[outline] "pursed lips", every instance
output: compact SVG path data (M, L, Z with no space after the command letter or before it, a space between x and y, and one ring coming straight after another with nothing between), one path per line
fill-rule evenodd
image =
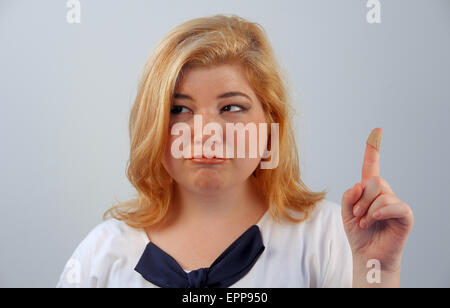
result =
M228 160L229 159L216 157L215 156L208 158L204 155L200 158L190 158L189 161L199 164L221 164Z

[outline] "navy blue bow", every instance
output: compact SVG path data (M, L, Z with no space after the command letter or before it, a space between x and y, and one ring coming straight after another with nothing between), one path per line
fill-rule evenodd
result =
M187 273L181 267L172 257L151 242L148 243L135 269L138 272L148 281L161 287L176 288L224 288L231 285L243 277L253 266L265 248L262 241L262 237L259 229L257 225L253 225L236 240L214 261L210 267L197 269Z

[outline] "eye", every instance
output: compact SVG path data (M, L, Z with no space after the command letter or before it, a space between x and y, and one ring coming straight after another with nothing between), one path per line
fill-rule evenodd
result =
M185 113L190 111L189 108L185 107L186 106L177 105L173 105L171 108L171 114L178 114Z
M233 112L231 113L242 111L248 110L248 108L242 107L244 106L233 104L232 104L224 106L221 110L223 112Z

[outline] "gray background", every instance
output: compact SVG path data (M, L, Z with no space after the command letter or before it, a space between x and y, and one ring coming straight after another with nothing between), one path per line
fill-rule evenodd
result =
M34 1L0 0L0 103L1 164L0 287L54 287L64 265L77 245L101 219L102 214L115 199L125 200L133 196L133 189L124 176L129 144L127 128L129 111L136 91L139 72L158 41L169 29L191 18L221 13L234 13L259 23L266 29L278 57L289 76L296 106L296 132L304 180L313 190L330 189L327 199L340 203L342 193L359 180L365 141L372 128L381 126L384 131L381 150L381 174L390 184L399 197L410 205L415 214L415 225L404 252L402 286L450 287L450 205L445 194L449 190L450 66L450 1L381 0L381 24L367 24L366 19L366 1L317 1L198 1L82 1L81 24L67 24L66 19L66 0Z

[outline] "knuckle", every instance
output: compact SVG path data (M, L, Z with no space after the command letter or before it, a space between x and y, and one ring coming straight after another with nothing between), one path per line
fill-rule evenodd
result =
M389 183L383 178L379 176L373 176L372 179L372 185L381 191L391 191L391 189Z
M350 193L350 189L349 189L345 191L343 195L343 199L347 199Z
M384 191L388 192L392 192L393 193L391 188L388 182L384 179L382 179L382 183L381 186L383 187Z
M390 204L393 200L392 201L392 196L391 196L387 194L382 194L377 198L380 205L381 206L386 206Z
M385 181L382 177L378 176L374 176L373 179L373 180L376 185L376 186L381 187L383 187L385 185Z
M367 183L367 187L369 187L373 189L374 188L378 187L379 185L379 180L380 182L379 178L381 177L377 176L374 176L370 177L370 178Z
M403 205L405 209L406 213L408 217L414 218L414 215L412 209L404 202L403 201Z

